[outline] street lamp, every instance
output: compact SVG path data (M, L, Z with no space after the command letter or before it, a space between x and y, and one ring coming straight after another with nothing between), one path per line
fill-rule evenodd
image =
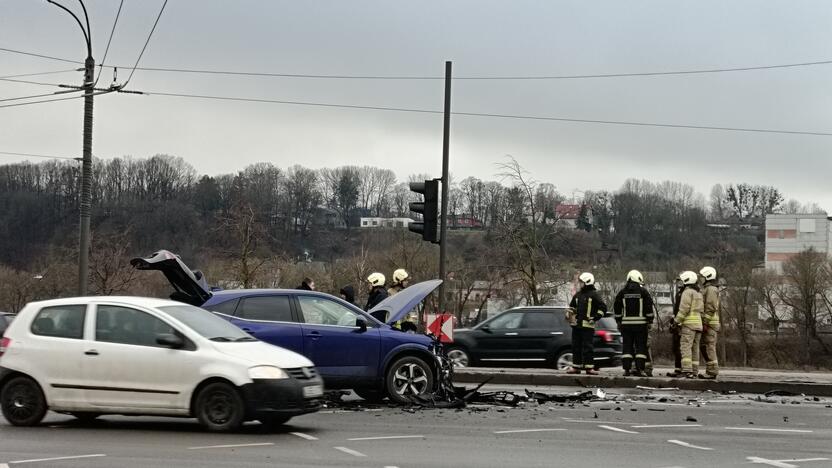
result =
M60 8L71 15L81 28L87 48L87 56L85 62L85 70L83 87L85 94L84 103L82 177L81 182L80 207L79 263L79 295L84 297L87 293L89 252L91 205L92 159L92 142L94 75L95 62L92 56L91 32L87 10L82 0L78 0L83 11L85 21L82 23L78 16L69 9L53 0L46 1Z

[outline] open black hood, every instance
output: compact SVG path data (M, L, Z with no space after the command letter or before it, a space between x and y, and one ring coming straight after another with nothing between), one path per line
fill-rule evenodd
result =
M193 271L184 264L178 256L167 250L159 250L148 257L131 259L130 264L138 270L157 270L162 272L176 291L170 296L173 300L199 306L206 302L212 295L209 287L202 273L197 270Z

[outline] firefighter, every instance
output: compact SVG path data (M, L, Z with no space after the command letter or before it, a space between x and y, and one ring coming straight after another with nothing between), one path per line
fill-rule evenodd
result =
M690 271L686 271L679 275L684 287L680 300L679 310L674 319L676 324L679 329L681 353L682 357L681 361L682 373L686 378L697 378L698 373L699 351L702 327L702 315L704 307L702 295L699 290L697 273Z
M719 292L717 284L717 272L715 268L707 266L700 270L700 274L704 281L702 295L703 293L704 310L702 318L702 335L701 352L706 364L706 373L698 377L705 379L716 379L718 375L717 340L720 329L719 309L720 305Z
M579 276L581 287L580 291L573 297L570 303L572 328L572 339L573 367L566 372L572 374L578 374L583 368L589 375L597 375L598 371L595 368L593 350L593 341L596 321L601 319L607 311L607 307L595 288L595 278L591 273L585 272Z
M365 307L365 311L369 311L389 296L385 288L386 278L382 273L374 272L367 277L367 283L369 290L368 299ZM377 320L384 322L386 321L386 313L382 310L372 314Z
M675 280L675 285L676 291L673 304L673 317L672 315L669 328L672 338L672 349L674 357L674 371L666 373L668 377L682 377L682 372L680 338L679 327L676 326L675 317L678 313L682 294L684 289L681 279L677 277Z
M398 269L393 272L392 280L393 280L391 287L388 290L388 295L392 296L406 288L409 278L408 272L404 269Z
M623 347L622 362L625 376L631 376L646 377L645 366L648 359L648 351L647 346L649 329L653 322L654 317L652 297L644 287L643 275L638 270L632 270L627 275L627 282L623 289L617 294L614 304L614 317L623 336ZM635 371L631 372L633 361L635 361Z

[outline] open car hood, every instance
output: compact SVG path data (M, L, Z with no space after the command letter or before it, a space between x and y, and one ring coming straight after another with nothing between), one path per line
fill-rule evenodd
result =
M166 250L159 250L148 257L131 259L130 264L138 270L157 270L162 272L176 291L169 297L177 301L186 303L196 306L202 306L212 295L203 274L198 270L193 271L184 264L178 255Z
M437 279L418 283L410 286L398 293L385 299L369 311L371 313L382 310L387 311L387 324L393 324L401 319L437 288L442 284L442 280Z

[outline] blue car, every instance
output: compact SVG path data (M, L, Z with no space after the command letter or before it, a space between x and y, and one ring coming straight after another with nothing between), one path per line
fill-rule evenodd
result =
M431 338L423 334L405 333L391 326L415 307L441 284L441 280L433 280L415 284L381 302L371 312L384 310L388 318L385 324L357 307L331 295L313 291L273 289L251 289L211 291L200 271L191 271L175 254L160 250L150 257L133 259L130 263L139 270L161 270L176 290L170 298L202 307L224 318L262 341L298 352L313 361L328 389L352 389L363 398L376 401L388 396L393 402L408 403L411 397L428 395L435 390L439 366L438 353Z

